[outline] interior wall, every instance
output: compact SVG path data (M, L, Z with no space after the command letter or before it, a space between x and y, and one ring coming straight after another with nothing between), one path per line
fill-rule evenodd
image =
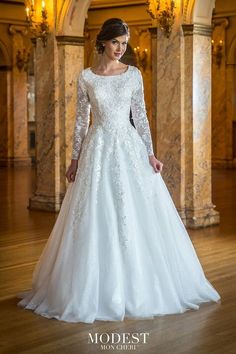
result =
M17 1L0 2L0 46L1 50L0 59L0 69L1 81L0 92L1 108L0 119L1 123L0 134L0 165L23 164L29 164L30 162L27 148L28 144L26 104L26 77L24 69L20 69L17 65L17 53L23 54L25 48L27 52L31 46L30 39L24 33L26 16L25 13L25 6L24 1Z
M0 113L0 160L2 160L7 157L8 150L7 152L8 140L8 134L7 113L7 103L6 105L7 99L7 72L6 65L2 51L0 49L0 84L1 82L0 89L0 108L1 106Z
M0 166L3 166L7 165L7 161L11 151L12 123L11 110L10 99L9 95L11 91L10 89L12 68L11 65L11 56L10 43L7 36L6 31L6 25L0 23L0 84L0 145Z
M214 27L212 38L214 42L212 49L212 136L212 157L213 167L225 167L236 168L236 152L234 147L236 143L235 127L236 121L235 92L236 94L236 52L235 48L236 34L236 2L233 0L226 0L224 1L216 0L215 7L212 20ZM220 49L220 43L222 43L222 47Z

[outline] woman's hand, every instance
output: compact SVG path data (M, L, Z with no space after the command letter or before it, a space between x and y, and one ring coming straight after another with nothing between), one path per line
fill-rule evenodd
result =
M156 159L157 158L153 155L149 155L149 161L155 172L162 172L163 164L163 163Z
M66 177L69 183L70 182L74 182L76 173L78 166L78 160L71 160L71 163L66 173Z

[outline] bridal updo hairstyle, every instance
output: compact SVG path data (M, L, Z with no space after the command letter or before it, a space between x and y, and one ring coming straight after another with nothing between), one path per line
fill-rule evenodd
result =
M128 25L122 20L118 18L112 18L105 21L102 26L101 29L96 38L96 42L95 46L98 53L101 54L104 52L104 47L102 43L103 41L110 40L116 37L125 35L130 36Z

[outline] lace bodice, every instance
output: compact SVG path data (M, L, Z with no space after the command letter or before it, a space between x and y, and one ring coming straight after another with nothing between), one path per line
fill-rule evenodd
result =
M88 131L90 119L90 110L92 111L93 123L92 125L101 127L107 130L121 130L130 124L130 108L132 113L132 118L136 129L146 147L148 155L153 155L153 148L149 124L147 117L144 97L143 80L140 70L134 66L128 66L127 70L122 74L105 76L96 74L89 68L83 69L78 78L77 95L77 103L72 155L72 159L78 159L80 154L80 150L84 139Z

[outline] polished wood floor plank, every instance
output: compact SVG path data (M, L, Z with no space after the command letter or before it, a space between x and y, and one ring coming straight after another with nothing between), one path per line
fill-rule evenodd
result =
M93 324L77 323L73 324L46 318L29 311L17 307L16 293L31 287L32 272L55 221L58 214L27 210L28 200L34 188L35 172L33 168L20 167L0 169L0 193L1 197L0 212L0 323L0 353L13 354L82 354L99 352L106 353L125 353L129 352L151 354L236 354L236 180L236 171L230 170L213 170L213 201L221 216L221 225L198 230L189 230L191 238L206 275L222 296L221 304L209 303L203 304L198 311L190 310L182 314L157 317L153 320L126 320L122 322L109 322L97 321ZM102 350L100 346L88 343L89 332L94 333L131 332L149 332L149 338L147 343L138 345L135 350Z

